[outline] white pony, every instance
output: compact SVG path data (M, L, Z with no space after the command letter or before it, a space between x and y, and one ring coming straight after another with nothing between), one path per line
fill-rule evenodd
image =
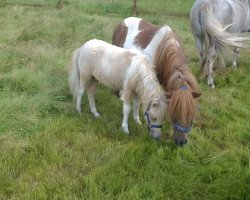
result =
M125 133L129 133L128 126L128 118L130 111L130 101L133 96L134 98L134 118L137 123L141 124L139 117L139 99L141 100L149 130L152 137L159 139L161 136L161 129L164 118L166 107L166 99L165 94L160 85L157 79L151 63L149 59L138 51L134 50L127 50L107 43L103 41L94 39L87 42L74 52L71 63L69 67L69 83L71 91L77 100L76 109L80 115L81 113L81 98L86 90L91 111L95 117L100 117L99 113L97 112L94 98L96 86L99 82L112 89L118 91L122 91L122 98L124 102L123 109L123 118L122 127Z

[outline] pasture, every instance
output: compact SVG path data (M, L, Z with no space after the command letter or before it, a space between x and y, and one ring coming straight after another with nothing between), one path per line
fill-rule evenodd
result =
M241 51L237 70L233 70L228 60L228 67L215 76L216 90L207 87L206 79L199 79L199 60L193 37L190 30L189 15L193 0L165 0L138 0L138 16L158 25L168 24L181 39L188 63L199 82L201 92L199 114L196 118L190 133L188 145L182 148L177 147L172 140L155 141L150 138L143 117L143 113L140 114L143 125L135 124L131 114L129 120L130 136L124 134L121 127L122 117L122 103L106 88L99 85L96 96L96 104L101 116L98 120L91 115L86 96L83 97L83 115L79 116L75 109L75 104L69 90L67 72L67 68L72 52L86 41L95 38L111 42L113 30L117 23L132 14L132 0L104 0L65 0L62 6L57 4L58 0L0 0L0 195L0 199L127 199L249 199L250 170L249 166L250 118L250 57L247 51ZM172 130L170 123L166 119L163 128L164 133Z

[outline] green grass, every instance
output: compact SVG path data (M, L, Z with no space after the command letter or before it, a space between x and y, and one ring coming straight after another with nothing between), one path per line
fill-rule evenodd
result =
M88 40L96 38L110 42L115 25L124 18L131 15L132 1L106 0L101 1L93 0L77 0L65 1L61 10L57 6L57 0L50 1L40 0L1 0L0 5L0 145L0 199L149 199L249 199L250 173L249 169L250 113L249 87L250 83L249 52L241 51L238 70L234 71L229 67L215 77L216 89L212 90L207 87L205 80L199 79L199 63L198 56L190 30L188 15L193 2L192 0L180 1L138 0L138 12L140 17L159 25L169 24L181 39L189 65L198 80L202 94L200 101L200 114L194 122L194 126L190 134L189 144L182 148L177 148L173 142L150 140L145 124L139 127L130 117L130 136L125 135L121 130L122 112L122 103L112 95L109 89L99 85L96 97L97 107L102 116L97 120L91 115L85 95L83 102L83 117L76 113L74 103L67 84L67 67L72 51ZM164 131L171 131L170 123L166 121L164 125Z

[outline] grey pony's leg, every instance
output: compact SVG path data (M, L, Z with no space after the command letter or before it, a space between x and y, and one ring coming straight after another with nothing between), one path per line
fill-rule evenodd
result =
M239 55L239 50L236 46L234 49L234 54L232 63L232 67L233 69L237 69L237 65L236 61Z
M196 48L197 48L199 52L200 59L203 63L204 55L204 49L203 45L204 43L203 36L201 35L196 35L195 33L194 37L195 37Z
M200 70L201 76L202 79L205 75L206 73L207 75L207 69L205 67L205 62L206 57L204 49L204 40L203 35L199 34L195 34L194 37L195 38L196 48L197 48L199 52L199 55L201 66Z
M202 28L201 17L200 10L196 8L193 7L190 12L190 23L193 36L194 36L196 47L198 49L201 62L203 62L204 56L205 58L204 51L205 50L203 44L204 46L204 32Z
M213 64L216 58L217 57L213 57L209 59L208 66L208 78L207 82L209 87L214 88L215 88L215 86L213 80Z
M93 115L98 118L99 116L100 118L100 114L97 112L96 108L95 99L95 95L96 87L98 83L98 81L97 80L93 78L90 82L87 89L87 94L90 108Z
M212 44L210 44L208 54L206 57L206 61L205 64L207 68L208 78L207 82L209 87L214 88L215 88L215 86L213 80L213 76L214 70L213 72L214 65L213 67L214 62L218 55L218 53L214 45Z

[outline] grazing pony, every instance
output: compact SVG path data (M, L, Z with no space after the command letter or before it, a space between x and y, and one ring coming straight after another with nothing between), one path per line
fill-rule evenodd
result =
M193 119L198 107L196 98L199 96L197 83L194 77L188 68L186 64L183 51L177 38L169 26L164 26L161 28L143 20L143 19L132 17L127 18L117 25L114 32L112 41L115 45L126 48L137 48L150 57L156 68L157 75L160 82L167 93L168 98L170 99L168 104L167 111L170 118L173 123L174 134L174 138L177 145L184 145L187 141L188 135L186 134L190 131Z
M250 32L250 0L196 0L194 4L190 13L190 18L192 31L195 39L196 45L199 51L200 57L202 61L202 69L204 74L207 74L208 78L207 82L210 87L214 88L215 86L213 80L213 63L218 56L221 66L225 66L225 64L222 55L224 54L228 54L233 57L233 68L236 69L236 59L239 52L237 47L244 48L250 48L249 43L247 44L250 40L249 34L248 37L245 32ZM234 55L232 51L228 51L230 46L234 47Z
M115 90L123 90L123 118L122 127L125 133L129 133L128 126L128 118L130 110L130 101L133 96L134 98L134 118L137 123L141 124L139 117L139 99L141 100L145 114L145 116L151 136L158 139L161 135L161 128L164 117L166 106L166 99L165 94L160 85L154 72L154 68L148 58L138 51L120 48L100 40L90 40L83 45L73 53L72 59L69 68L69 83L71 91L77 100L76 109L81 115L81 98L86 90L91 111L95 117L100 117L99 113L97 112L94 98L96 86L99 82L106 86Z

